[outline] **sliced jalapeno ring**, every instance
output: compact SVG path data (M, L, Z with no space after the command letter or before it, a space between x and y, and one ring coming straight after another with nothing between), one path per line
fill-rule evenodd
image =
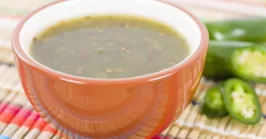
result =
M223 97L221 91L221 87L223 87L222 83L208 89L204 98L204 102L202 106L201 112L208 116L209 117L213 118L214 117L222 117L228 115L228 113L224 103Z
M255 124L259 122L261 118L261 110L257 95L253 89L249 84L242 80L235 78L227 80L224 84L224 88L223 95L225 105L228 111L231 116L232 117L237 120L247 124Z

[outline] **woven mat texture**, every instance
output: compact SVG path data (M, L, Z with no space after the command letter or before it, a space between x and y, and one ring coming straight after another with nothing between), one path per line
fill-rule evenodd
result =
M50 127L32 108L25 95L18 79L16 68L14 64L11 48L10 38L13 30L18 22L20 17L39 6L54 0L0 0L0 139L59 139L64 137L56 130ZM266 121L264 120L266 117L266 85L260 84L255 85L256 90L260 100L264 117L260 124L252 126L242 124L234 120L229 117L210 119L199 113L200 104L206 90L215 83L211 81L207 81L203 79L201 84L192 102L178 120L166 129L162 134L154 138L157 139L171 139L178 138L183 139L187 138L194 139L227 139L248 138L252 139L257 138L266 139ZM200 18L206 20L217 20L221 19L245 17L250 16L240 12L220 10L213 8L209 8L192 5L182 5L190 10ZM248 2L255 3L257 2L261 4L266 3L264 0L232 0L231 2Z

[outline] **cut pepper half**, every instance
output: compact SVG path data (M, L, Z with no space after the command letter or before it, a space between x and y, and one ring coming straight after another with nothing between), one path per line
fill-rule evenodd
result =
M213 118L214 117L222 117L228 115L228 113L226 109L221 91L221 87L223 87L222 83L211 88L207 91L205 96L204 99L204 103L202 107L202 113L203 113L209 117Z
M227 80L224 84L224 88L223 95L225 105L230 115L235 119L244 123L249 124L255 124L259 122L261 118L261 110L257 96L255 92L251 86L247 83L246 82L239 79L233 78L235 79L231 79Z
M266 80L266 46L262 46L258 47L253 47L242 48L235 50L232 56L232 69L234 73L238 76L247 80L249 80L259 82L265 82Z

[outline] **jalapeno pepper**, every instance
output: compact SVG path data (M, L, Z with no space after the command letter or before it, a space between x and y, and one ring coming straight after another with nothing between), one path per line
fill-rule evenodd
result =
M232 40L237 41L256 42L265 42L266 40L266 18L264 17L255 17L257 18L239 19L233 19L222 21L205 22L207 28L209 32L210 38L210 39L215 40Z
M224 103L223 97L221 91L221 87L223 87L222 83L217 85L209 89L206 93L206 94L204 98L204 102L202 106L201 112L208 116L209 117L213 118L214 117L222 117L228 115L228 113Z
M266 82L266 45L246 42L221 41L210 41L207 55L205 67L203 75L210 78L226 78L234 76L244 78L244 79L256 82Z
M266 82L266 46L256 46L254 47L240 48L234 51L231 57L231 62L232 60L231 67L231 71L237 76L245 79L248 80L259 82Z
M247 83L239 79L235 78L228 80L224 83L223 93L222 91L225 105L231 117L232 117L237 120L247 124L254 124L258 123L261 119L261 110L257 96L252 87Z
M213 41L213 40L209 42L208 52L207 53L206 62L203 75L206 77L213 78L224 78L233 76L233 73L231 72L230 63L228 60L229 60L234 50L238 48L247 47L251 47L255 44L247 42L226 41Z

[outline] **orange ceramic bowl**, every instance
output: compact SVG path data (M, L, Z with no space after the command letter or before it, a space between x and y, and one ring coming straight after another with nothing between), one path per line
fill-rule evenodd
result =
M30 14L19 23L13 35L12 40L14 54L22 85L31 103L44 119L69 137L74 138L120 138L124 139L131 138L149 138L159 133L163 130L180 115L192 98L202 76L208 44L208 34L204 25L192 15L184 9L172 4L160 1L140 0L71 0L67 1L59 1L40 8ZM33 59L29 54L28 49L31 44L33 38L50 26L63 20L67 20L75 17L86 16L97 14L121 14L142 16L165 23L182 34L189 44L191 52L189 56L180 63L170 68L159 72L137 77L118 79L94 79L74 76L59 72L44 66Z

